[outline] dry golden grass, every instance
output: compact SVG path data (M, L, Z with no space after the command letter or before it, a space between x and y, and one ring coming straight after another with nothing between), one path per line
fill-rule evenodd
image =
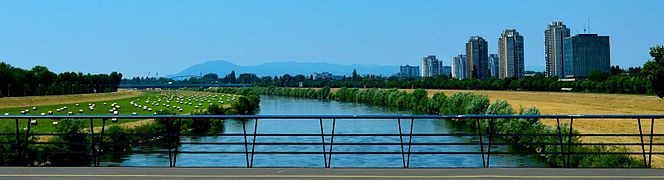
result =
M0 109L7 108L27 107L34 106L54 105L61 104L81 103L93 101L101 101L122 99L140 96L140 95L144 94L140 91L132 90L121 90L121 91L110 93L87 94L65 95L41 96L18 97L0 98Z
M658 98L653 95L634 95L612 94L582 93L550 92L510 91L470 90L427 90L430 96L437 92L443 92L449 96L458 92L468 92L476 94L487 95L493 103L499 99L507 100L517 112L521 108L525 108L533 106L538 108L542 114L664 114L664 100ZM574 121L573 128L581 133L588 134L628 134L639 133L637 120L633 119L617 120L606 120L598 119L594 120L584 119L578 119ZM639 137L582 137L583 142L601 142L605 143L614 142L627 143L625 142L636 143L641 142ZM654 134L664 134L664 122L655 120ZM644 119L642 122L643 134L650 135L651 119ZM664 156L653 156L653 167L664 167ZM542 122L555 128L556 124L556 119L543 119ZM627 148L632 152L642 152L641 146L628 146ZM653 152L660 152L664 151L664 146L653 146ZM664 138L655 138L652 142L664 142ZM565 120L561 120L561 123L569 123L569 119ZM650 142L647 136L643 141ZM635 158L642 159L642 156L634 156ZM646 145L646 153L650 147ZM407 88L406 92L413 92Z

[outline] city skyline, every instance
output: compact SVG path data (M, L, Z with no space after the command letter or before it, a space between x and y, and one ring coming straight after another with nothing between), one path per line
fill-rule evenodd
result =
M81 71L95 73L106 73L114 70L125 73L128 77L145 75L144 70L164 75L173 74L189 66L212 60L225 60L242 65L252 65L278 61L315 62L329 62L337 64L369 64L386 65L417 64L417 58L427 54L435 54L445 60L464 51L464 47L458 44L466 41L469 36L476 35L482 36L490 42L489 53L497 53L496 40L503 29L517 29L525 38L525 67L545 67L542 31L553 21L563 21L570 29L572 35L587 32L611 36L611 64L623 67L640 66L649 58L647 49L664 39L664 26L657 22L659 1L642 1L636 4L625 1L562 1L566 6L555 13L541 11L549 6L544 2L514 1L495 2L491 1L468 2L436 1L424 1L405 3L397 1L345 1L323 2L293 1L249 1L245 2L201 1L190 3L184 7L170 1L156 3L152 1L75 2L71 1L49 2L2 1L0 5L0 20L6 24L0 30L0 60L24 68L30 68L36 65L44 65L57 72L68 71ZM505 9L506 15L514 17L528 16L526 21L507 21L481 13L460 17L455 15L463 12L463 8L471 5L481 10ZM173 11L180 12L177 16L172 15ZM428 28L421 28L424 23Z

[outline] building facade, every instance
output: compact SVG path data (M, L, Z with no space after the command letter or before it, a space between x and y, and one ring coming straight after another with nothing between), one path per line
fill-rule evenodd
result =
M451 77L452 71L452 67L450 66L441 66L441 75L444 76L449 77L447 78Z
M500 59L498 54L489 54L489 68L491 76L491 77L495 77L498 78L499 76L499 61Z
M429 55L427 56L422 58L422 63L421 76L424 77L434 77L439 76L441 72L442 62L437 59L435 55Z
M466 78L487 79L490 77L490 72L488 64L488 45L487 41L483 38L479 36L472 36L466 44L466 56L467 60L466 67Z
M545 57L546 69L545 76L550 77L564 77L565 72L564 65L564 50L563 45L564 39L570 36L570 30L561 21L555 21L549 24L545 32Z
M402 77L406 78L419 77L420 75L420 70L419 66L414 66L406 65L404 66L400 66L400 71L399 76Z
M566 38L564 41L564 74L564 78L586 78L592 71L610 72L610 49L609 36L599 36L596 34L580 34Z
M460 54L457 56L452 58L452 66L451 68L452 78L462 80L462 79L466 79L466 72L465 74L466 65L465 67L466 61L466 57L464 54Z
M507 29L501 33L498 44L499 56L499 61L498 78L502 79L505 78L524 78L524 40L523 36L519 34L519 32L514 29Z

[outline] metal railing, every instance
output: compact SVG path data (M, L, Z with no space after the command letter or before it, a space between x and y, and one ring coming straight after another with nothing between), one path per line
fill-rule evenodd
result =
M154 144L166 146L167 150L133 151L129 153L161 153L168 154L170 167L176 167L178 154L244 154L247 168L253 167L255 154L300 154L321 155L324 167L328 168L332 167L333 155L356 154L393 155L401 155L403 168L410 168L411 155L475 155L482 160L482 167L489 167L491 155L508 154L524 154L557 155L561 156L564 167L568 167L571 155L639 155L643 160L643 167L652 167L652 155L663 155L664 151L654 151L652 146L663 146L664 142L653 142L655 138L664 136L664 134L654 134L655 120L664 118L664 115L71 115L67 116L55 115L38 116L34 115L12 115L8 116L0 116L2 123L14 125L14 132L0 132L0 136L15 138L3 138L11 141L0 142L0 144L14 147L14 152L1 152L7 154L13 154L20 160L30 160L26 152L29 146L45 144L84 145L93 146L88 151L46 152L38 152L48 154L78 154L91 156L92 166L100 166L102 153L127 153L109 151L105 146L128 144ZM114 136L106 132L108 121L149 119L157 119L180 122L184 120L209 119L255 120L254 127L247 127L246 122L242 123L243 133L183 133L178 130L157 134L131 134L131 136L150 136L165 139L164 141L150 142L105 142L105 136ZM90 128L78 136L89 136L88 142L51 142L40 140L29 140L42 136L65 136L69 134L47 133L33 133L31 120L45 120L74 120L89 121ZM555 128L557 133L549 134L500 134L481 126L479 121L531 119L541 119L556 120ZM335 133L337 120L341 121L354 120L394 120L399 134L373 133ZM637 121L638 133L574 133L574 120L600 120L609 123L619 120ZM319 121L320 133L299 134L295 133L257 133L260 120L280 120L284 123L289 123L289 120L304 120ZM413 132L414 121L425 119L465 121L475 121L476 125L468 133L421 133ZM572 146L640 146L641 152L628 151L624 152L574 152ZM178 146L185 145L235 145L245 146L243 151L181 151ZM244 142L179 142L179 137L200 137L203 136L228 136L243 137ZM438 137L452 136L477 138L478 142L412 142L413 137L423 136ZM270 137L268 136L305 137L321 137L320 142L257 142L257 137ZM322 146L321 151L255 151L256 145L265 146ZM411 151L413 146L478 146L480 151ZM401 151L341 151L333 149L334 146L400 146ZM335 137L399 137L400 142L335 142ZM560 151L495 151L494 146L558 146ZM640 138L635 142L576 142L572 139L585 137L623 137ZM556 137L558 142L513 142L496 140L507 137L539 137ZM645 132L641 120L650 121L649 132ZM325 132L324 121L331 122L331 133ZM94 120L101 120L100 132L95 130ZM402 129L402 120L411 124L408 129ZM565 125L561 125L561 120L570 121ZM253 128L253 132L247 129Z

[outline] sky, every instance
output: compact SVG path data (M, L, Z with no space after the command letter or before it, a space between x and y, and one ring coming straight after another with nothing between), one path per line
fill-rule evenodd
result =
M29 68L38 65L48 66L54 72L72 71L90 73L122 72L127 77L153 75L165 76L176 73L192 65L211 60L225 60L241 65L252 65L276 61L321 62L341 64L419 65L421 57L434 53L449 66L451 57L465 52L465 44L470 36L479 35L488 40L490 53L497 53L497 40L502 30L515 28L525 37L525 67L544 66L544 30L551 21L563 21L571 30L572 34L583 33L590 21L589 32L610 36L611 52L611 64L623 67L640 66L650 57L648 53L650 47L664 44L664 14L661 10L664 0L558 0L554 1L504 0L447 1L443 0L254 0L229 1L219 0L203 1L139 0L24 1L1 0L0 5L0 60L18 67Z

